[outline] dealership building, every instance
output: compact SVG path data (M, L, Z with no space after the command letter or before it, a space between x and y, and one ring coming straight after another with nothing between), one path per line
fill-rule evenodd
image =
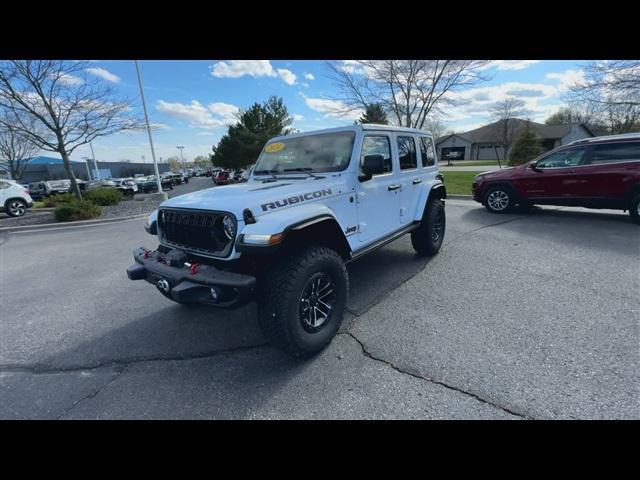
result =
M154 175L154 165L150 163L116 162L107 162L88 160L86 161L71 161L71 166L76 178L84 180L93 180L98 179L132 177L137 174ZM21 179L20 183L32 183L40 181L66 179L68 176L61 158L40 156L29 159ZM0 174L8 178L8 167L5 161L0 167ZM160 174L170 170L169 164L159 163L158 168Z

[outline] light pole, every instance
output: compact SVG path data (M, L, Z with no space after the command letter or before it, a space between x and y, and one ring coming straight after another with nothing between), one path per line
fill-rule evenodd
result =
M140 92L143 107L145 118L146 126L148 134L153 161L158 191L158 196L165 200L169 197L166 192L163 192L159 173L153 144L152 137L144 95L142 81L138 61L134 60Z
M92 158L93 160L96 173L96 180L100 180L100 176L98 168L97 163L92 145L92 142L89 142L90 147L92 155Z
M184 162L183 153L183 149L186 147L178 145L180 146L176 146L177 149L179 149L181 158L181 163L183 171L185 169Z
M91 175L88 160L90 159L87 157L82 157L83 160L85 160L85 165L87 170L88 176L88 181L91 181Z

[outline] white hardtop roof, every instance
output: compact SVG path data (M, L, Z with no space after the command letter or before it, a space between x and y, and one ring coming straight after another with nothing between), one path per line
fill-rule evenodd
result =
M277 136L272 138L269 142L279 140L311 135L334 133L353 131L368 131L372 130L379 131L387 131L400 132L432 136L430 132L423 130L412 128L378 124L360 124L356 125L350 125L339 127L302 132L294 134Z

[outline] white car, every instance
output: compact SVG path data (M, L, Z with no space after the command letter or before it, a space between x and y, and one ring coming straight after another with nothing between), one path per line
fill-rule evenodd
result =
M433 136L424 130L365 124L277 137L266 143L247 182L202 190L174 197L162 203L150 217L144 229L157 236L160 243L156 251L141 247L134 251L134 263L126 270L130 280L145 280L153 285L166 297L180 304L199 303L221 308L232 308L252 300L258 302L258 321L266 338L295 356L307 356L317 353L329 343L340 327L348 295L348 272L343 264L357 259L409 233L412 245L419 255L432 256L439 252L445 233L445 208L446 188L439 173Z
M0 211L5 211L9 216L16 217L24 216L28 208L32 207L33 201L28 190L16 182L11 180L3 179L0 182Z

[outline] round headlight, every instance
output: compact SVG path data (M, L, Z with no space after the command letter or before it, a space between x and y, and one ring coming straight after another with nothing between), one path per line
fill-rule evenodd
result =
M226 237L231 240L234 238L235 234L235 224L233 220L230 216L226 215L222 219L224 234L225 232Z

